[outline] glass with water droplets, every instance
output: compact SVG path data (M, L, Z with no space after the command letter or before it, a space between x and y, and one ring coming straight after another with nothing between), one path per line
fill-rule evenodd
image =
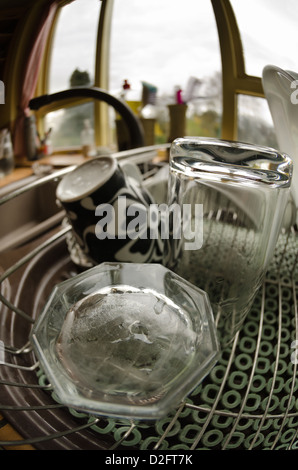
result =
M229 346L240 329L260 287L273 253L280 231L286 206L288 201L292 172L292 160L286 155L269 148L237 142L232 142L209 138L190 138L177 138L172 144L170 152L170 169L168 193L168 207L188 208L190 216L177 218L182 211L171 211L172 230L164 251L164 264L182 277L207 292L211 302L222 347Z

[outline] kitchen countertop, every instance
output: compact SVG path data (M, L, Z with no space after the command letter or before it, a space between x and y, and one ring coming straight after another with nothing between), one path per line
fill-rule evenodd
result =
M18 181L29 176L33 174L33 171L31 167L27 168L26 168L20 167L22 168L16 168L9 174L0 179L0 187L3 187L16 181Z
M16 181L18 181L32 175L34 172L33 166L37 164L41 165L50 166L54 169L60 169L64 167L82 164L89 159L78 152L73 152L69 152L59 153L48 156L46 156L34 161L29 161L27 158L19 159L16 168L8 175L0 179L0 188ZM144 147L144 150L156 152L156 157L159 161L163 161L167 159L167 148L168 144L162 144L159 146L154 146Z
M54 168L61 168L73 165L77 165L82 163L87 160L83 155L79 154L58 154L49 156L33 161L29 161L26 159L21 160L16 168L9 174L0 179L0 188L12 183L20 180L32 175L34 172L33 165L37 163L40 165L52 166Z

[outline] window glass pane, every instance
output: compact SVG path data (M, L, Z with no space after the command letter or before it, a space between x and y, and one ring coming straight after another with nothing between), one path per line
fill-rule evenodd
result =
M177 98L176 90L182 88L182 98L187 101L187 133L198 134L205 132L218 135L220 123L221 105L221 63L218 36L213 10L210 0L162 0L114 0L114 10L112 22L110 60L110 91L119 95L124 79L128 80L131 86L131 98L137 100L142 100L143 82L157 88L157 100L159 128L157 134L162 133L165 140L167 129L163 125L167 117L167 105L175 102ZM187 92L193 82L195 85L191 99L188 98ZM208 110L213 112L203 116Z
M50 93L70 88L71 76L74 85L82 85L87 84L90 79L91 84L94 79L95 60L97 31L100 8L100 2L97 0L77 0L62 8L58 20L54 37L51 61L49 81L49 91ZM81 74L77 73L73 74L77 69Z
M82 143L81 140L81 133L83 129L85 120L87 119L94 130L94 108L93 103L85 103L77 106L74 106L49 113L45 117L45 126L46 130L51 129L51 143L54 150L62 148L80 147Z
M298 46L297 32L298 10L298 0L252 0L248 1L238 0L231 0L239 28L243 45L247 74L261 77L264 66L270 64L278 66L282 68L298 71L298 58L297 54Z
M273 123L267 101L263 98L244 95L238 95L238 139L245 142L277 148L277 142Z
M94 79L97 32L101 3L97 0L76 0L62 8L59 15L53 41L49 78L49 94L75 86L92 85ZM81 132L83 128L85 119L89 120L94 127L94 107L92 103L87 103L79 106L74 106L49 113L45 118L45 130L51 129L51 142L54 150L65 147L81 146Z

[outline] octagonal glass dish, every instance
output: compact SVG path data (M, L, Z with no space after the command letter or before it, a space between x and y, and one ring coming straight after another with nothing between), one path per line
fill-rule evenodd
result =
M31 333L31 341L39 361L59 400L67 406L93 414L104 416L128 417L136 419L157 419L165 415L178 405L209 372L216 362L219 354L219 347L212 313L207 294L159 264L103 263L57 285L53 290Z

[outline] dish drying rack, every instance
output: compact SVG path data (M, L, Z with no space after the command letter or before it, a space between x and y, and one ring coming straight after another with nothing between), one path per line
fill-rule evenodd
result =
M0 413L13 429L23 437L14 440L0 439L0 448L6 449L19 446L44 450L50 449L115 450L147 450L194 451L203 449L214 450L229 450L298 449L298 379L297 375L298 353L298 260L297 225L280 234L273 258L262 286L259 290L249 314L231 346L223 351L221 357L211 372L170 415L157 421L136 422L126 419L96 417L67 407L58 401L37 361L28 339L32 325L55 284L78 273L80 269L71 261L66 239L71 227L59 225L10 255L15 257L0 274ZM163 163L154 163L155 149L147 153L123 152L121 157L127 157L141 168L144 181L157 173ZM38 185L51 178L58 180L66 170L39 179ZM30 184L21 190L30 191Z

